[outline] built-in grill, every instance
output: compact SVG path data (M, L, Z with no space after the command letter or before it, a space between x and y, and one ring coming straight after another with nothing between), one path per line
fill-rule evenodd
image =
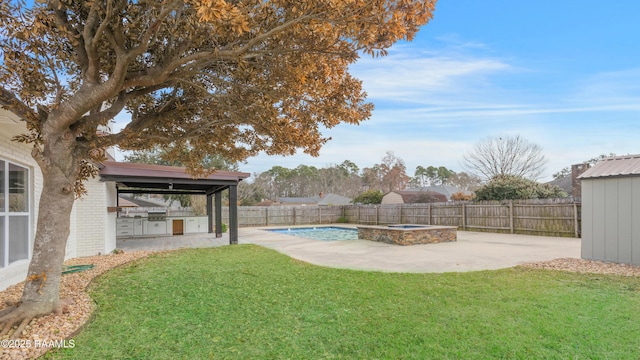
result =
M147 220L150 221L166 221L166 211L149 211Z

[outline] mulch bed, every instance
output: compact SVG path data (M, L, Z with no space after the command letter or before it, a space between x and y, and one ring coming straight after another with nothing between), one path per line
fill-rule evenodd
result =
M42 355L51 348L60 345L65 346L63 341L72 337L90 317L93 310L93 303L86 290L92 279L115 267L146 256L152 252L140 252L122 253L70 259L64 265L94 264L94 268L84 271L62 275L60 298L64 300L66 305L60 315L52 314L32 320L20 336L18 341L8 340L11 333L1 338L0 359L33 359ZM13 305L20 300L24 285L24 281L8 288L0 293L0 306ZM72 345L67 341L66 347Z

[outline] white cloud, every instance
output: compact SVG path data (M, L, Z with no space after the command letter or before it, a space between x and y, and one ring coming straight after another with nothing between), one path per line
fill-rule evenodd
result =
M640 106L640 68L635 68L616 71L598 73L587 77L576 84L573 93L569 94L567 101L580 103L601 104L610 108L617 106L622 110L628 109L637 110Z
M454 58L439 56L428 57L423 54L418 54L398 52L382 58L372 59L368 58L362 59L351 68L353 74L361 80L370 101L426 103L438 102L442 96L458 93L462 89L466 89L467 92L485 87L490 83L485 79L491 74L507 72L513 69L507 64L497 59L485 58ZM434 100L431 96L437 96Z

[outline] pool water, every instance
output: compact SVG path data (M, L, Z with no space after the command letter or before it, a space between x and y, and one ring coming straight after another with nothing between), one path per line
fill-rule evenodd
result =
M358 233L357 229L337 227L310 227L308 228L299 228L271 229L268 231L306 238L314 240L327 241L358 240Z

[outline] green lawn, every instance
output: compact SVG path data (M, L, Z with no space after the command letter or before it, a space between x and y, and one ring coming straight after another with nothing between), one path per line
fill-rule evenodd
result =
M76 348L59 350L49 354L49 358L106 359L399 359L640 359L640 278L579 274L518 268L496 271L438 274L405 274L353 271L314 266L257 246L237 245L217 248L186 250L151 257L112 271L95 282L91 293L98 305L94 320L75 339Z

